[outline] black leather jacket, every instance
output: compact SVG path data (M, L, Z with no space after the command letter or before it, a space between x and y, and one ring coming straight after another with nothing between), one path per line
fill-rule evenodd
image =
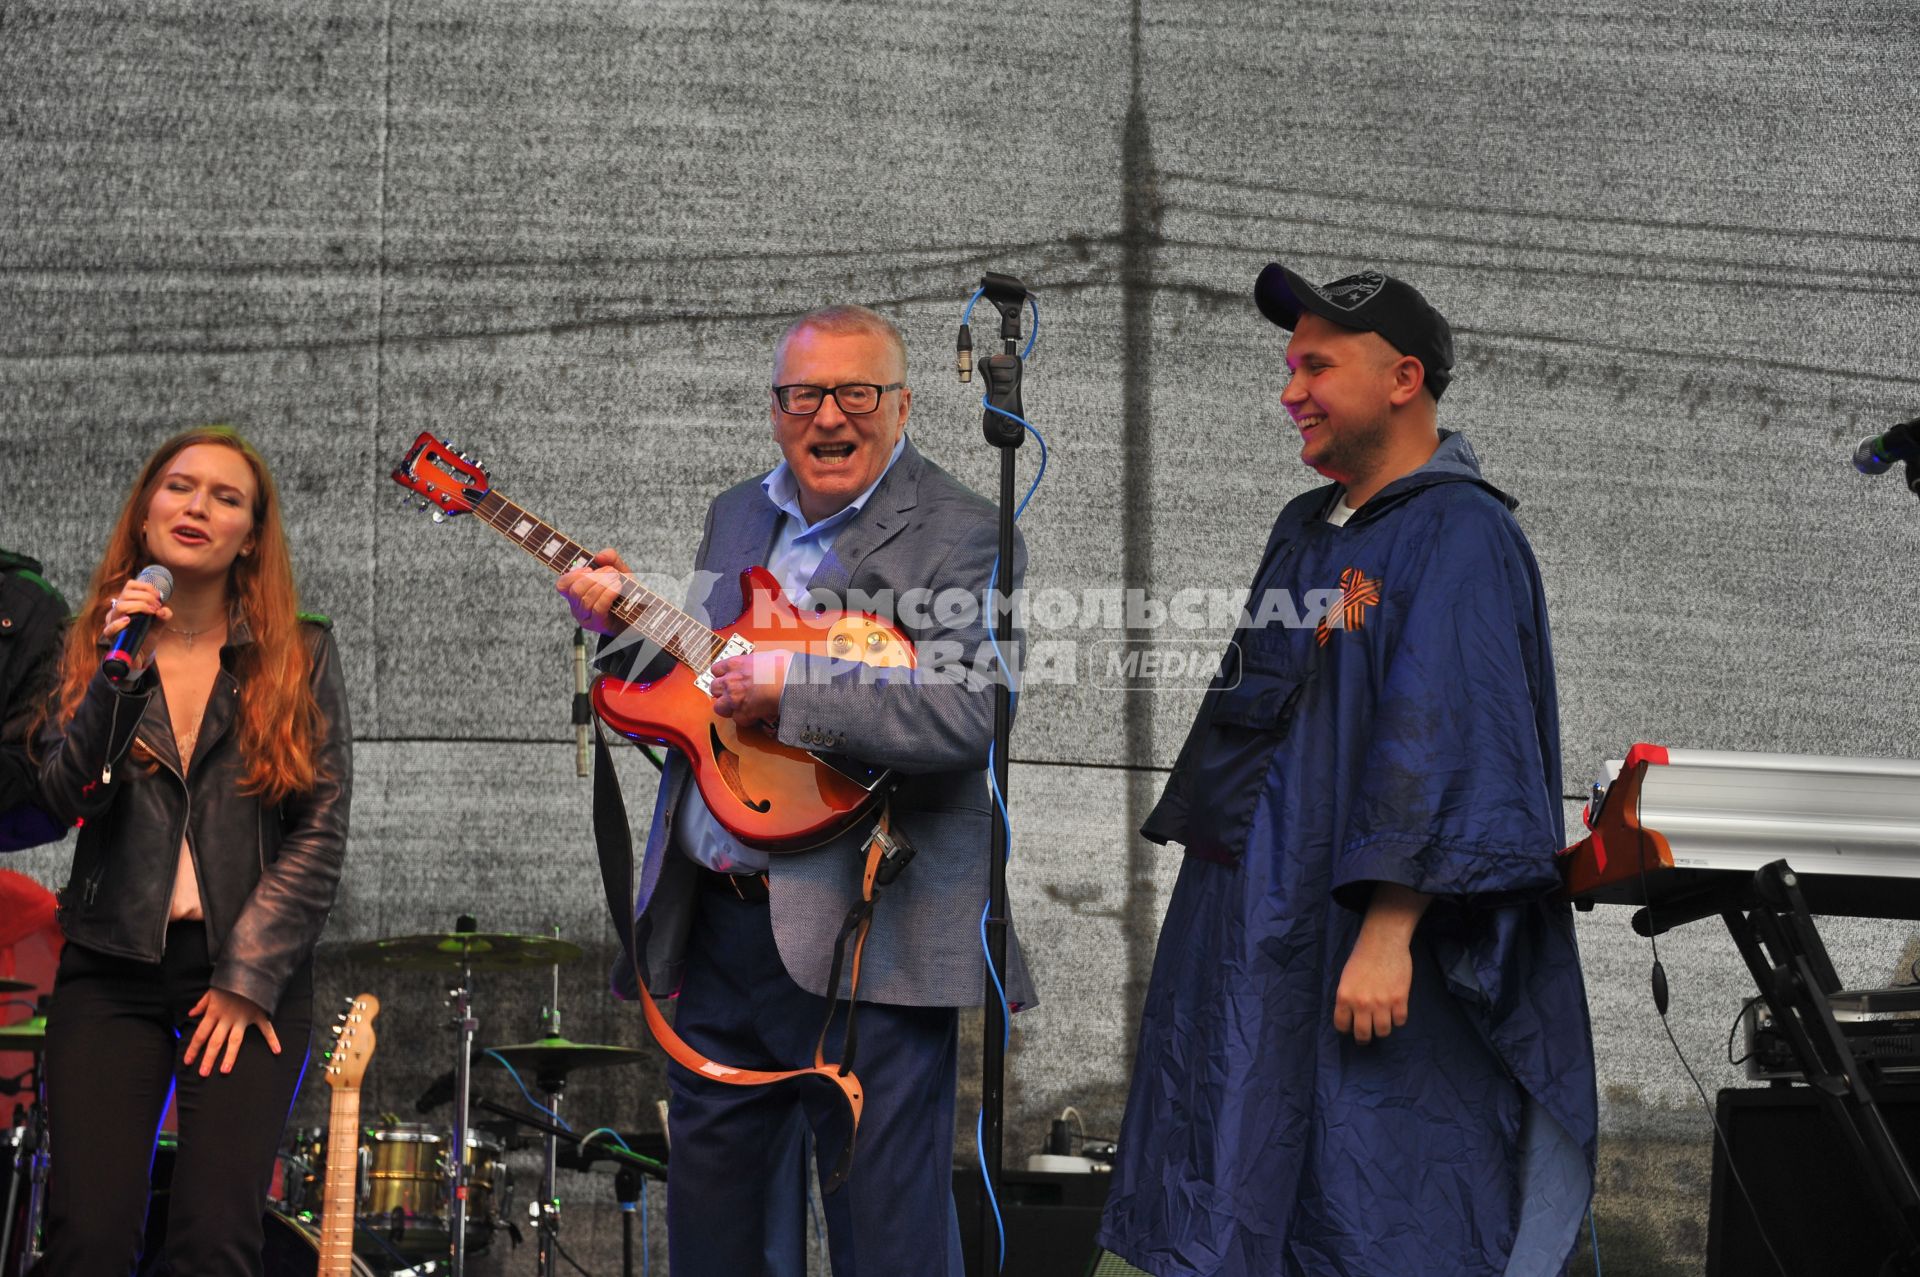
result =
M314 789L271 805L239 792L238 684L232 672L234 649L252 641L243 621L233 624L185 781L157 669L148 671L135 691L120 691L97 672L64 733L49 725L39 740L44 801L62 818L82 821L70 882L60 893L60 921L68 940L97 951L151 962L161 959L183 830L199 879L213 969L211 984L274 1011L288 979L310 956L332 907L345 851L351 783L350 733L343 678L328 627L308 621L301 626L310 657L310 682L326 724L315 758L322 777ZM136 735L152 752L158 766L143 765L126 755Z

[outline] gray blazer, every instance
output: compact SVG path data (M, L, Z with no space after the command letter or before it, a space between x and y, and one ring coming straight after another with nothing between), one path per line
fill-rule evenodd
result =
M987 680L962 676L986 643L989 618L980 614L943 625L937 608L892 618L913 641L923 670L938 676L883 684L821 668L821 658L797 657L782 699L778 736L787 745L844 752L904 774L892 798L892 814L919 854L879 896L863 960L860 1000L894 1005L965 1006L982 1003L985 982L979 923L987 892L992 801L986 771L993 724L993 691ZM845 607L849 594L962 589L979 601L987 587L997 550L997 511L909 444L857 517L842 531L797 606ZM786 970L800 987L824 996L838 928L859 895L865 822L830 843L810 851L771 857L771 924ZM649 985L658 996L678 989L698 885L695 862L670 850L669 831L692 778L681 757L669 751L639 872L636 914L649 924L646 959ZM687 610L717 630L739 619L738 573L767 561L781 515L755 477L720 493L709 509ZM1016 1007L1037 1001L1020 949L1009 924L1007 992ZM615 967L615 988L630 997L637 992L623 963ZM1023 580L1026 550L1016 535L1013 587ZM656 650L645 644L630 668L639 668ZM1009 659L1015 664L1025 637L1017 632ZM929 656L959 663L929 666Z

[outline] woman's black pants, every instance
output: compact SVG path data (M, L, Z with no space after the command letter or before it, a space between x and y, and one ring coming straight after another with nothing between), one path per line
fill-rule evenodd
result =
M200 1077L198 1059L191 1068L180 1063L196 1024L186 1014L207 990L212 968L202 923L172 923L160 964L110 956L69 943L63 952L49 1011L45 1061L51 1157L44 1258L35 1273L50 1277L127 1277L141 1251L156 1134L171 1092L177 1091L177 1145L166 1224L167 1271L194 1277L259 1277L266 1199L284 1125L304 1071L312 1020L311 967L305 964L290 981L272 1018L283 1053L274 1055L257 1029L248 1029L231 1073Z

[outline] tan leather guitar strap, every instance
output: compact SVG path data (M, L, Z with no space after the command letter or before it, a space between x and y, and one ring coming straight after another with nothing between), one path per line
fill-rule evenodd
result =
M719 1083L746 1086L768 1085L809 1076L820 1077L837 1088L848 1106L852 1127L834 1170L823 1186L823 1193L837 1189L850 1173L864 1098L861 1082L851 1070L855 1045L854 1017L861 959L877 888L890 880L912 855L911 849L888 833L889 811L885 806L866 847L861 900L850 913L836 942L827 1015L811 1067L776 1071L737 1068L711 1060L680 1037L662 1013L646 981L644 955L647 936L634 915L634 869L631 830L603 730L596 725L593 821L605 893L616 932L626 947L648 1029L667 1055L689 1071ZM848 936L855 936L846 1036L841 1062L829 1065L823 1058L825 1038L837 1001L840 967Z

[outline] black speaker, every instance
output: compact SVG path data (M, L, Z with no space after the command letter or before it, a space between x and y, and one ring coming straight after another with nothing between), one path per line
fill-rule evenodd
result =
M1109 1256L1099 1260L1103 1267L1094 1268L1098 1252L1095 1237L1110 1183L1107 1173L1062 1174L1008 1170L1003 1173L998 1202L1006 1240L1002 1277L1084 1277L1095 1270L1103 1277L1111 1277L1138 1272ZM967 1272L973 1277L982 1273L978 1253L981 1176L976 1165L955 1168L954 1189Z
M1765 1246L1769 1241L1788 1274L1830 1274L1834 1277L1876 1277L1894 1245L1859 1165L1849 1150L1844 1133L1814 1093L1804 1086L1721 1090L1716 1113L1728 1147L1715 1143L1711 1190L1707 1277L1772 1277L1781 1271ZM1920 1086L1882 1087L1876 1099L1896 1142L1909 1164L1920 1167ZM1729 1172L1729 1159L1752 1199L1752 1208Z

